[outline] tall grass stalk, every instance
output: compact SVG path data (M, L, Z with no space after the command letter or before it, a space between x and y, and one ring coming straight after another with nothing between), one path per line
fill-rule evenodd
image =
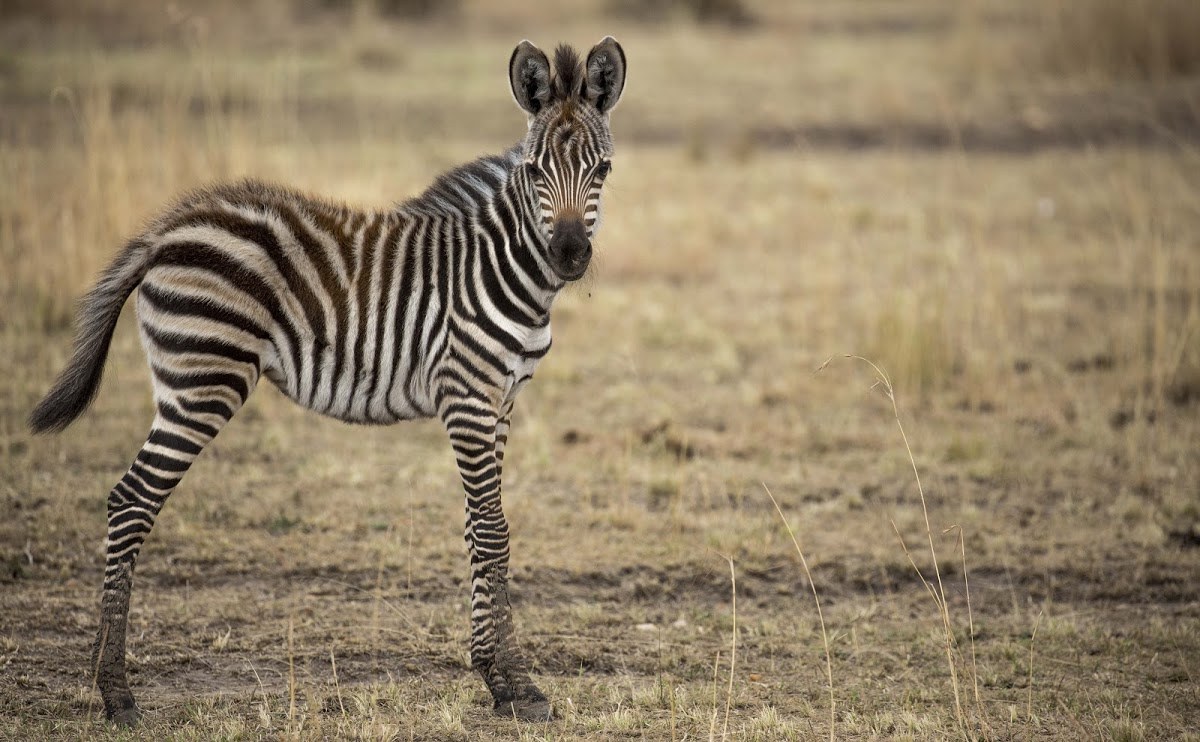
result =
M730 685L725 691L725 723L721 725L721 738L725 741L730 733L730 705L733 700L733 673L738 663L738 579L737 570L733 570L733 557L727 555L724 560L730 563L730 598L733 604L733 635L730 644Z
M975 634L969 584L969 579L965 548L965 535L961 526L956 524L949 529L957 530L959 538L960 553L962 565L964 587L967 605L968 627L968 635L971 654L971 669L973 693L976 706L976 710L982 725L987 729L986 715L979 690L977 658L974 638Z
M296 711L296 680L294 662L294 619L289 618L287 630L288 674L288 682L289 704L287 715L289 731L295 717Z
M261 703L259 707L259 716L264 728L269 729L271 726L271 718L270 701L264 684L261 677L253 663L247 659L246 664L250 668L256 679L261 699Z
M1027 720L1031 725L1033 720L1032 706L1033 700L1034 651L1036 638L1044 612L1042 609L1038 615L1032 632L1030 641L1029 664L1027 685L1028 689L1027 704Z
M943 626L943 644L946 654L954 697L956 717L965 734L967 728L961 700L960 686L958 678L957 666L953 654L955 643L944 592L936 559L936 555L931 546L931 556L934 562L934 569L938 576L938 583L936 588L925 578L893 520L891 525L910 564L928 591L938 610Z
M346 717L346 711L338 677L334 651L331 647L330 651L331 671L340 710L343 717Z
M819 621L826 662L826 673L829 691L830 737L831 742L835 739L835 727L836 723L834 690L832 670L831 652L822 608L812 575L805 556L792 528L783 513L776 499L769 488L765 483L761 483L772 503L791 539L811 589Z
M916 563L894 521L892 525L909 562L931 596L937 608L942 625L943 640L955 703L955 717L964 736L970 737L968 721L963 707L957 665L954 655L956 643L954 636L930 522L926 497L920 475L910 443L900 417L895 392L889 376L876 364L861 356L846 353L845 358L861 362L869 366L875 373L876 380L872 387L881 389L891 404L893 415L905 449L916 483L924 521L928 546L936 582L936 587L927 580ZM834 360L831 356L816 371L821 372Z

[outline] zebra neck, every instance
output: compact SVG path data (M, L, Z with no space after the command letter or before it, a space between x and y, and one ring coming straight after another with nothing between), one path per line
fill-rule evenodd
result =
M503 156L509 169L501 187L496 190L487 211L493 218L498 217L504 238L502 244L496 246L504 267L500 274L512 272L510 276L499 276L506 284L516 278L528 300L539 309L547 320L554 299L565 284L554 272L548 260L548 240L539 226L540 212L535 191L521 170L520 146L506 151Z

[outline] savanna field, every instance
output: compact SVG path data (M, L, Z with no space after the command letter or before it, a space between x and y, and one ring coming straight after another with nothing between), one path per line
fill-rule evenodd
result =
M706 2L434 3L313 0L176 4L18 1L0 7L0 710L1 739L996 739L1197 739L1200 683L1200 7L1183 0L1036 2ZM127 238L180 191L249 175L375 208L415 195L448 166L511 146L526 130L508 89L505 66L516 42L592 44L612 33L628 54L629 82L611 121L616 149L592 271L554 305L554 347L517 403L504 469L504 507L512 528L512 587L517 634L560 718L542 726L498 717L468 655L468 572L461 483L440 423L355 428L301 410L266 383L203 455L166 506L137 563L127 660L145 724L131 733L108 726L87 665L98 619L107 492L128 467L155 412L131 306L116 330L103 388L92 409L61 436L32 437L24 420L69 357L74 303Z

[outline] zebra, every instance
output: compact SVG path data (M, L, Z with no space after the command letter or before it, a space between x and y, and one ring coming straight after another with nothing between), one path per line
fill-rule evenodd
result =
M301 406L346 422L379 425L435 416L444 423L456 460L466 499L465 538L470 561L470 652L472 667L482 675L498 713L531 721L553 719L553 706L531 678L530 665L516 642L508 590L509 528L501 506L501 476L513 402L551 346L550 312L557 293L587 273L600 217L600 193L614 156L609 115L624 89L626 61L621 45L609 35L582 58L570 45L557 46L553 62L530 41L521 41L508 60L511 95L527 115L528 133L511 148L441 174L424 193L386 210L362 211L256 180L206 188L185 195L126 244L80 303L72 357L28 421L34 433L59 432L85 411L98 391L110 343L124 303L136 288L139 333L151 369L155 414L147 440L108 496L106 552L99 627L90 665L109 720L133 726L141 716L125 674L127 616L137 555L165 502L202 450L240 408L263 376Z

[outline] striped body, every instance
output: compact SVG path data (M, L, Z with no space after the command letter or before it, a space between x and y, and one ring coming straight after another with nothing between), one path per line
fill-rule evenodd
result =
M205 366L238 377L237 389L250 389L263 374L299 405L346 422L384 424L436 415L440 391L455 384L507 392L513 377L523 381L550 346L549 311L554 294L564 285L538 253L542 236L510 176L518 161L513 150L499 157L482 159L454 172L423 196L387 212L361 212L333 206L293 192L250 182L192 196L144 247L158 254L139 290L138 309L144 340L156 378L167 387L190 383L186 366L195 355L216 359Z
M152 371L156 412L147 441L108 497L108 531L101 619L93 665L108 717L130 724L139 716L125 674L125 634L134 565L158 514L193 462L265 377L304 408L350 423L384 424L437 416L446 427L466 494L466 539L471 561L471 656L502 713L540 720L550 715L550 705L532 681L514 637L507 588L509 534L501 503L501 476L513 402L551 346L550 310L557 292L588 270L601 190L612 153L607 114L623 87L624 53L610 37L594 47L584 66L569 48L559 47L553 74L545 55L524 41L509 62L514 98L530 116L528 134L516 147L445 173L423 194L386 211L359 211L254 181L197 191L181 200L129 243L82 302L73 358L30 419L35 432L62 429L83 411L98 388L110 339L126 298L136 290L140 333Z

